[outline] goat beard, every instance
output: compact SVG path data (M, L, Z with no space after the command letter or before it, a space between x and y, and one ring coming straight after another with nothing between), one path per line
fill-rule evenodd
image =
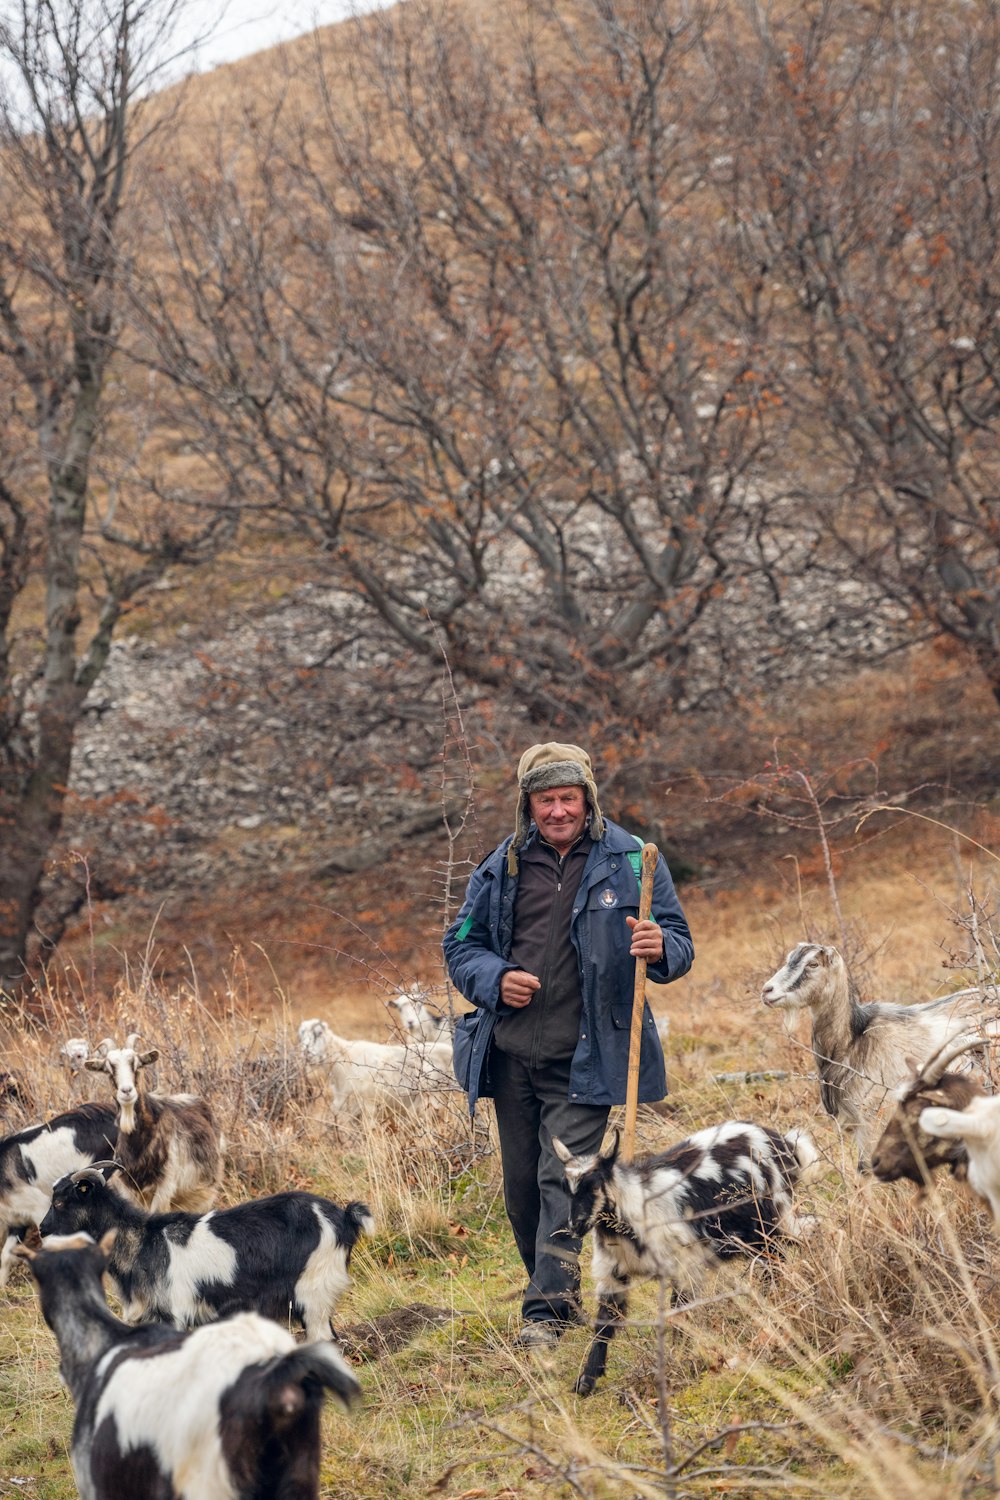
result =
M135 1128L135 1102L131 1101L127 1103L121 1103L118 1124L119 1132L127 1134L133 1132Z

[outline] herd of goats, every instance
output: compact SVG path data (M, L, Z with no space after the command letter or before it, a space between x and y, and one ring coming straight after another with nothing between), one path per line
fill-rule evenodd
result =
M73 1040L62 1047L72 1069L107 1074L114 1102L88 1102L0 1140L0 1286L16 1257L28 1261L76 1410L70 1455L82 1500L317 1500L320 1468L320 1411L327 1392L346 1409L358 1398L360 1384L337 1346L333 1311L347 1287L353 1245L374 1226L367 1205L291 1190L217 1210L225 1144L205 1098L155 1093L143 1085L143 1073L159 1056L133 1033L122 1046ZM765 1006L809 1013L822 1104L857 1140L861 1165L886 1182L907 1178L923 1189L934 1169L945 1164L1000 1216L1000 1097L991 1091L988 1048L999 1027L995 989L987 985L912 1006L859 1002L837 949L801 943L762 988ZM605 1370L609 1343L624 1317L634 1277L668 1279L676 1302L697 1296L706 1268L731 1256L779 1255L782 1240L801 1239L815 1221L793 1212L793 1192L820 1172L819 1154L807 1134L729 1119L702 1129L663 1152L623 1161L617 1140L596 1155L575 1158L556 1140L571 1197L570 1232L591 1235L598 1310L590 1347L575 1390L588 1395ZM341 1039L320 1019L301 1023L298 1046L304 1064L321 1074L335 1109L358 1111L367 1101L412 1100L444 1084L450 1072L450 1022L413 994L394 999L405 1044ZM897 1099L895 1112L871 1150L872 1121L889 1093ZM105 1276L121 1305L122 1319L108 1309ZM301 1324L306 1342L296 1342L289 1323Z

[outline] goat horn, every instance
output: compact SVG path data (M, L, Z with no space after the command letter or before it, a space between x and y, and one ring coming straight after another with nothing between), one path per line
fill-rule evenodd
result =
M104 1182L103 1174L93 1166L80 1169L70 1175L70 1182L76 1185L84 1181L97 1181Z
M986 1045L986 1039L977 1034L973 1035L965 1034L957 1039L952 1039L943 1043L926 1059L915 1075L915 1084L920 1087L936 1085L952 1063L960 1056L969 1051Z
M130 1033L126 1039L126 1047L135 1050L142 1037L142 1033Z
M70 1175L70 1180L75 1184L85 1180L99 1181L103 1184L106 1180L103 1173L102 1168L110 1167L114 1170L121 1170L121 1164L115 1160L109 1159L104 1161L94 1162L89 1167L79 1169Z
M105 1038L95 1047L95 1056L100 1056L105 1059L109 1051L114 1049L114 1042L112 1038Z

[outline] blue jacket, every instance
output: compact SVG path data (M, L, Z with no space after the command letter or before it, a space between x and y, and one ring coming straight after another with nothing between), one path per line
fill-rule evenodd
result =
M624 917L638 914L640 841L616 824L607 821L603 838L591 846L571 918L571 938L578 956L582 1001L580 1037L571 1062L569 1097L582 1104L609 1105L625 1103L635 965L629 951L632 936ZM458 1022L455 1038L455 1070L473 1112L477 1098L491 1095L488 1062L490 1044L499 1015L510 1012L499 997L502 973L517 966L510 959L517 878L507 873L508 838L483 861L470 877L462 909L444 936L443 945L449 976L462 996L478 1009ZM652 912L664 935L664 958L646 966L649 978L662 984L686 973L694 960L692 938L662 854L655 869ZM639 1102L660 1100L666 1092L664 1058L649 1004L644 1007L639 1079Z

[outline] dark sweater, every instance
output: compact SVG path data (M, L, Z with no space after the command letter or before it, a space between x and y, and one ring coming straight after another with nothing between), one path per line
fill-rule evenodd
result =
M542 840L536 832L519 854L519 876L514 908L513 940L510 957L517 967L537 976L542 984L527 1006L504 1013L498 1023L494 1041L498 1049L534 1067L543 1066L550 1060L572 1057L579 1039L582 1003L578 957L570 936L573 907L593 841L586 832L561 860L554 848Z

